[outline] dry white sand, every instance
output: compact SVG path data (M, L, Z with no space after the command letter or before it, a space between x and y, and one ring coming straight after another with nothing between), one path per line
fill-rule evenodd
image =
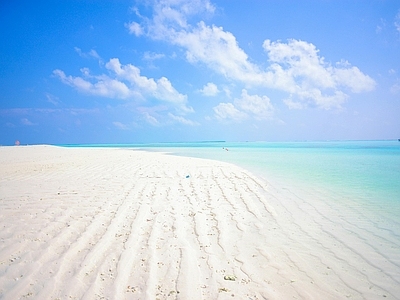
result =
M324 195L313 195L313 201L294 195L288 187L276 187L238 167L220 162L122 149L93 149L44 146L26 146L22 147L0 147L0 299L291 299L394 299L400 296L400 245L399 232L393 232L384 222L378 226L364 222L362 216L355 222L350 221L351 209L345 212L323 201L314 201Z

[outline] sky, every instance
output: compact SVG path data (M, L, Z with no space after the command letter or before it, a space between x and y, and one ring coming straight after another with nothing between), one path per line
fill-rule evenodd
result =
M400 2L396 0L306 0L302 1L272 0L141 0L135 1L55 0L21 1L0 1L0 145L13 145L17 139L23 144L72 144L182 142L221 140L230 141L288 141L400 139Z

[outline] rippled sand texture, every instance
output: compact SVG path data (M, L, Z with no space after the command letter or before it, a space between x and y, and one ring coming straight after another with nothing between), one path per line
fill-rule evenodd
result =
M398 224L384 220L379 224L368 222L368 218L350 208L346 211L324 201L324 194L301 197L292 193L289 187L275 187L235 166L219 162L129 150L109 149L61 148L48 146L0 147L0 299L277 299L394 299L400 295L400 248Z

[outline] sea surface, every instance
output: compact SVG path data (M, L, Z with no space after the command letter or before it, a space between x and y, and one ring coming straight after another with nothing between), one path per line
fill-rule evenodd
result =
M323 194L328 195L333 201L355 203L371 210L385 211L394 217L400 216L400 142L396 140L388 141L335 141L313 142L286 142L282 143L268 142L214 142L170 143L136 144L63 145L61 146L96 147L112 147L137 149L149 151L166 152L173 155L187 156L217 160L235 164L248 170L274 184L305 194L309 191L319 191Z

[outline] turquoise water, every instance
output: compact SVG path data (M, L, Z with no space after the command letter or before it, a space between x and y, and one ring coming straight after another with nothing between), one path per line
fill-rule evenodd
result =
M184 155L190 154L199 157L215 158L234 163L250 169L269 178L277 177L308 185L310 184L337 190L360 193L385 199L392 202L400 202L400 142L357 142L330 143L309 143L275 144L262 143L241 145L242 144L228 146L229 151L219 151L223 153L216 153L210 149L206 152L193 150L180 152L176 149L177 153Z
M381 295L394 299L399 295L400 251L400 141L353 141L351 142L319 142L273 143L259 142L237 143L217 142L132 145L74 145L79 146L115 147L128 149L164 152L174 155L188 156L228 162L244 168L266 179L267 184L261 184L257 195L264 195L260 214L254 213L256 201L244 192L250 186L242 183L233 184L244 202L249 203L255 222L253 226L245 225L249 232L260 233L260 249L265 242L265 253L274 253L265 257L272 257L271 263L273 268L280 272L273 260L277 258L282 263L289 262L291 270L288 276L293 276L297 271L305 274L310 281L315 275L323 278L323 284L332 284L333 289L340 280L348 287L347 297L373 299L372 290L382 290ZM228 183L228 191L224 197L231 197L233 180L224 180L219 172L220 178L211 182L221 187L221 191L215 192L215 197L221 197L224 182ZM239 213L224 221L224 225L245 215ZM190 180L195 180L202 170L194 170ZM354 286L358 282L364 282L368 287ZM182 170L179 174L188 174L189 170ZM223 171L225 176L230 177L229 171ZM233 207L241 207L245 210L244 206L229 204ZM357 290L366 290L359 294ZM207 207L212 202L207 201ZM202 183L202 187L208 186Z
M337 195L336 199L350 197L360 202L394 211L400 212L400 141L387 141L304 142L282 143L258 142L242 142L238 143L220 142L176 143L143 144L105 145L73 145L77 146L118 147L141 149L151 151L167 152L175 155L188 156L218 160L233 163L249 170L271 181L275 181L285 185L302 186L304 190L308 188L316 188L323 189Z

